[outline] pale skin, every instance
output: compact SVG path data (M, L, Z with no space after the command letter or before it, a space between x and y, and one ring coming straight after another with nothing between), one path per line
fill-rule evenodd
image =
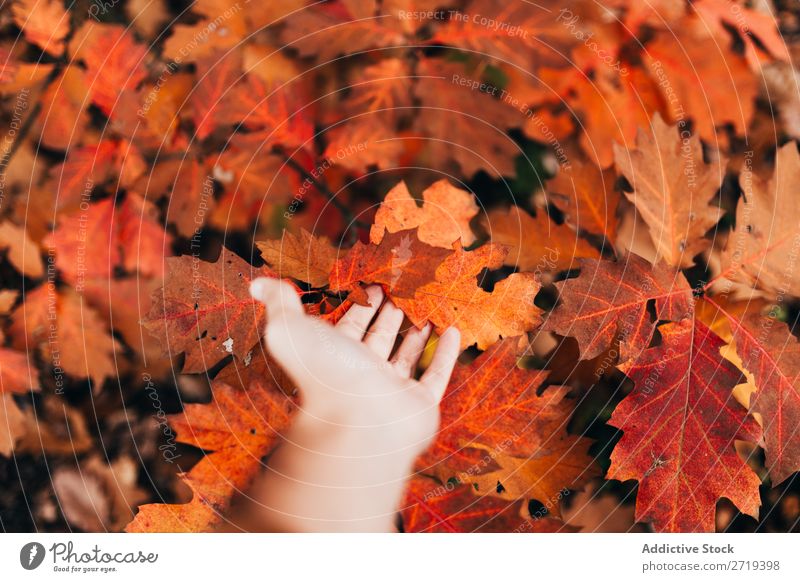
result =
M302 392L302 405L281 444L270 457L266 471L252 492L258 507L251 519L255 528L267 531L325 532L396 532L395 521L404 486L416 457L430 445L439 429L439 405L459 353L460 337L456 328L447 329L438 340L432 361L418 381L413 376L431 332L430 325L421 330L412 327L395 350L404 313L385 298L379 286L367 287L370 306L353 305L335 326L306 314L294 289L288 283L260 277L251 284L252 296L266 305L268 321L265 334L266 348Z

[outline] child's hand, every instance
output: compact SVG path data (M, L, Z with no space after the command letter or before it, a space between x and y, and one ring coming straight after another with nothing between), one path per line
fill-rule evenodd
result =
M369 307L354 305L335 326L306 314L294 289L279 280L261 278L252 282L251 295L265 303L267 310L266 345L273 357L299 387L303 406L283 445L268 465L278 474L271 477L279 492L271 492L266 502L275 528L286 530L388 530L405 480L415 457L429 445L439 428L439 402L446 388L459 351L460 341L458 330L451 328L441 336L431 364L418 382L412 377L430 334L430 327L410 330L392 355L404 313L388 301L381 307L384 295L379 287L368 287Z

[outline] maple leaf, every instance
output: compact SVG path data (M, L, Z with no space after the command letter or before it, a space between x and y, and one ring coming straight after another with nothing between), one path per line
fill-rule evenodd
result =
M214 185L212 177L207 174L202 164L194 156L188 156L184 159L170 160L157 164L148 178L146 192L152 192L157 197L169 192L169 201L166 212L167 223L174 224L180 235L189 238L197 234L203 226L209 213L215 208Z
M81 47L83 60L86 65L86 83L91 89L91 100L108 117L117 106L120 95L127 90L134 90L147 75L144 63L148 48L134 41L132 32L119 25L105 25L98 33L91 36L85 45Z
M361 304L367 304L367 296L361 284L378 283L387 286L390 294L395 298L414 298L415 291L435 278L437 269L452 252L425 244L419 240L415 229L411 229L387 234L378 245L367 245L359 241L343 256L336 261L329 277L331 289L338 292L348 291L352 300Z
M418 79L413 94L422 103L415 112L414 131L427 138L424 143L430 157L429 164L447 170L450 159L459 165L464 175L470 177L481 169L495 177L515 175L514 159L520 152L518 146L506 135L505 130L523 125L525 118L524 113L508 104L487 94L460 84L460 80L474 81L462 65L432 59L422 59L417 66Z
M469 365L457 365L441 403L441 427L434 444L416 461L419 472L436 474L444 482L453 477L463 480L495 468L494 457L498 454L529 458L548 447L546 435L565 432L573 408L564 399L567 389L562 387L550 387L540 396L536 393L546 379L548 372L522 369L517 366L517 342L512 338L497 343Z
M298 89L296 77L280 84L277 80L270 83L252 74L248 75L220 97L220 115L230 123L240 123L245 127L253 131L247 137L257 142L260 150L279 145L291 150L309 148L314 138L314 122L308 118L308 106L301 100L302 91Z
M650 234L659 256L670 266L685 268L694 266L694 257L711 245L703 236L720 220L720 209L710 204L724 177L724 159L710 164L703 163L702 147L698 137L683 138L677 126L669 127L657 113L651 123L651 133L640 128L636 141L636 149L631 151L614 143L614 155L617 168L633 187L634 191L626 194L650 229Z
M0 455L10 457L14 449L14 445L26 433L25 421L25 417L19 407L13 399L11 394L0 392Z
M50 248L56 257L56 264L66 280L80 292L86 279L96 278L107 279L111 277L116 266L122 264L122 250L117 240L114 216L115 210L113 198L107 198L87 206L86 210L78 210L60 218L57 228L43 240L44 246Z
M66 279L80 292L88 279L110 279L118 267L140 272L147 276L163 274L165 252L169 249L171 239L159 224L155 208L132 192L118 208L112 198L99 201L62 218L57 229L45 238L42 244L55 250L57 266Z
M700 322L689 319L676 323L668 323L659 328L662 338L661 345L644 351L637 359L619 367L633 381L636 388L616 408L609 423L623 431L623 435L612 453L608 478L623 480L634 479L639 481L635 517L640 521L652 521L656 531L677 532L714 532L716 503L722 496L729 499L744 513L757 518L760 501L758 476L737 455L733 440L758 442L761 432L756 422L734 398L731 392L740 377L740 372L719 354L724 342Z
M498 532L529 531L533 522L523 517L521 503L512 503L490 496L476 496L469 485L442 485L431 479L423 477L414 477L408 483L401 506L401 515L403 526L403 531L413 533L427 532L436 533L479 532L485 533Z
M593 359L611 347L616 337L620 339L619 353L621 362L628 360L649 345L657 321L679 321L692 313L692 291L683 275L661 264L653 266L642 258L631 254L617 262L588 259L581 260L581 273L579 277L556 283L560 297L560 303L547 319L544 329L563 336L574 337L578 342L582 359ZM648 312L648 304L651 300L655 306L655 318Z
M563 165L557 175L547 183L548 199L565 214L566 222L576 229L594 235L603 236L608 243L612 243L616 240L617 220L616 213L620 198L619 192L614 188L615 176L613 170L602 170L592 163L575 155L570 157L569 165Z
M170 423L177 434L176 440L207 451L206 455L181 479L192 489L193 499L187 504L152 504L141 506L135 518L125 529L129 532L196 532L211 531L222 519L234 495L245 490L263 467L262 458L270 452L277 443L279 434L287 428L295 405L279 388L265 378L250 385L246 391L218 382L213 383L213 399L210 404L188 404L182 414L171 418Z
M370 241L374 244L379 244L387 231L391 233L416 228L419 240L429 245L450 249L455 241L460 240L463 246L470 246L476 239L470 228L469 223L479 210L472 194L464 190L455 187L446 180L439 180L423 191L422 195L423 203L421 208L411 196L404 182L400 182L387 194L375 215L370 234Z
M688 112L695 124L694 129L700 138L713 143L716 139L716 127L731 123L738 134L745 133L754 113L754 103L758 90L758 83L743 57L722 49L717 39L710 37L699 37L690 32L689 24L676 30L657 32L652 41L647 44L644 59L653 78L657 80L667 102L676 103L682 108L668 112L669 121L681 121Z
M512 206L507 210L494 210L484 218L483 223L493 242L501 244L510 249L504 263L508 265L515 265L519 270L538 273L564 270L576 267L578 258L599 258L599 252L566 225L559 225L551 220L544 209L540 209L534 217L516 206Z
M42 107L37 120L38 131L41 132L41 143L52 149L68 150L74 143L81 143L86 128L89 124L88 114L86 110L89 100L89 93L90 89L85 83L84 72L78 65L70 64L65 67L63 71L45 90L41 98Z
M229 354L242 359L261 336L266 322L264 305L250 297L249 282L260 276L273 276L269 269L253 267L233 253L224 248L215 263L203 261L194 256L171 257L166 259L167 266L164 287L153 294L153 307L142 323L160 342L164 353L172 357L182 352L186 355L183 369L185 373L206 371Z
M454 326L460 330L462 350L476 343L478 349L486 349L501 338L518 337L536 328L541 321L541 310L532 303L541 286L532 273L515 273L496 283L492 292L487 292L478 285L479 276L485 269L492 270L500 268L503 264L508 250L496 244L488 244L470 252L462 250L460 243L455 243L455 251L446 258L436 270L435 280L417 288L412 299L393 297L395 304L400 307L417 327L422 328L428 320L433 323L438 333L442 333L447 327Z
M45 51L55 57L61 56L65 49L64 39L69 34L70 26L69 16L60 0L16 0L11 7L14 22L23 32L25 38Z
M800 155L795 144L791 141L779 149L776 158L774 174L768 181L744 171L739 177L744 196L738 202L736 214L736 227L728 241L723 257L723 270L721 275L780 295L787 293L800 297L800 278L791 276L797 259L798 240L800 242L800 223L796 220L797 208L795 189L800 177Z
M284 231L282 239L256 243L265 262L281 277L288 277L309 283L313 287L323 287L329 283L329 278L337 259L338 252L326 237L316 237L302 228L298 236L288 231Z
M781 483L800 468L800 345L784 324L769 317L763 317L757 314L750 314L740 319L726 311L732 327L737 353L741 356L743 366L754 375L757 388L750 401L750 411L761 415L765 442L766 464L774 484Z

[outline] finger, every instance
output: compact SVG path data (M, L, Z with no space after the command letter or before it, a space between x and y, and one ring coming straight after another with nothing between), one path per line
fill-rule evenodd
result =
M288 315L295 315L304 313L300 299L294 288L288 283L279 279L260 277L252 281L250 285L250 293L253 298L263 303L266 307L268 321L277 319L281 316Z
M383 306L375 321L369 330L363 342L383 360L388 359L395 344L398 332L402 324L404 316L403 312L391 302L386 302Z
M370 323L381 304L383 297L383 290L378 286L371 286L366 289L369 306L353 305L341 319L336 326L343 334L356 340L361 341L365 334Z
M424 350L432 330L431 324L427 324L421 329L414 327L407 333L404 339L391 361L398 375L404 378L410 378L416 369L419 360Z
M430 365L423 375L420 381L423 386L431 395L437 403L441 399L445 391L460 351L460 332L455 328L451 327L439 338L435 353Z

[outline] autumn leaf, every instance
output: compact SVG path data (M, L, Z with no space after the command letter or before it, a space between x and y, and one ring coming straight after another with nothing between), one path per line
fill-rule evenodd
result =
M547 372L523 369L517 366L517 344L512 338L497 343L469 365L457 365L441 403L441 429L432 446L418 459L417 467L420 472L437 475L443 482L455 477L462 481L497 468L494 458L498 455L530 458L548 447L546 435L565 432L572 408L564 398L568 389L559 387L549 387L541 396L536 393L546 380Z
M602 170L587 160L571 156L568 165L562 165L557 175L547 183L548 199L560 210L564 213L567 223L577 230L604 237L608 244L616 240L617 221L616 213L620 198L619 192L614 188L615 175L612 170Z
M281 35L281 41L286 45L299 51L302 56L312 56L323 62L331 60L341 54L353 54L367 49L403 43L403 36L399 30L386 24L386 19L377 17L375 0L344 0L338 3L307 7L304 11L288 21Z
M661 264L654 266L632 253L616 262L590 259L581 260L581 272L580 277L557 283L561 303L549 316L544 328L563 336L574 337L578 341L582 359L593 359L611 347L616 338L620 339L619 355L622 363L649 346L657 321L677 321L689 316L692 310L692 293L687 281L680 272L674 271ZM651 300L655 306L655 318L648 312L648 304Z
M389 292L393 298L412 298L417 290L434 280L438 268L452 252L427 245L418 239L416 229L387 234L378 245L365 245L359 241L343 256L336 261L330 274L330 286L333 291L350 292L350 299L361 304L366 304L367 296L361 284L378 283L387 286Z
M508 104L487 94L460 84L460 80L473 81L469 72L461 65L432 59L424 59L418 64L417 73L419 77L413 93L422 104L415 111L414 131L420 135L433 138L423 140L428 156L428 165L447 170L452 166L451 160L459 166L463 174L470 177L480 170L484 170L493 177L508 176L515 174L514 159L519 153L518 147L504 132L509 129L522 126L525 120L524 113Z
M483 219L483 224L492 241L510 248L504 264L515 266L521 271L538 273L565 270L577 267L577 260L583 258L598 258L600 253L568 226L557 224L551 220L544 209L539 209L536 215L532 216L517 206L511 206L507 211L497 210L491 212Z
M26 229L7 221L0 223L0 252L7 250L7 260L20 272L29 277L38 278L44 275L44 267L38 246L31 239Z
M737 353L741 356L743 366L753 374L757 388L750 400L750 411L761 415L765 442L766 464L774 484L782 483L795 472L800 470L800 366L800 345L785 324L774 319L751 313L740 319L728 314L736 343Z
M413 477L408 485L401 506L401 512L403 531L414 533L426 532L435 533L482 532L480 533L526 531L531 522L523 517L520 503L512 503L489 496L476 496L468 485L442 485L431 479L423 477Z
M800 155L795 144L791 141L778 150L774 174L770 179L765 180L747 171L741 174L740 179L743 195L739 200L736 213L736 226L727 244L723 258L723 276L778 295L788 293L794 296L800 296L800 281L791 275L797 258L798 241L800 236L800 224L795 218L797 211L795 191L800 175Z
M22 412L10 394L6 393L0 393L0 456L10 457L14 450L14 446L19 439L25 434L25 418Z
M207 454L182 478L193 492L192 500L186 504L150 504L141 506L135 518L125 529L129 532L199 532L210 531L222 520L234 494L244 492L262 468L262 458L270 452L277 442L278 435L288 427L294 404L279 388L265 378L260 382L251 384L246 391L215 381L213 388L214 398L210 404L194 404L186 406L183 413L171 419L171 424L176 433L176 440L204 450Z
M419 240L431 246L451 249L454 242L460 239L462 246L470 246L476 239L470 228L469 221L478 214L478 207L471 193L455 187L448 180L439 180L422 192L422 206L411 196L404 182L400 182L387 194L375 215L370 234L370 241L374 244L380 244L386 232L393 233L416 228Z
M26 39L54 57L61 56L65 49L64 39L69 34L70 26L69 14L64 10L61 0L16 0L11 7L14 22L23 32Z
M738 133L744 133L753 116L754 104L758 89L757 80L751 73L744 58L725 48L728 44L720 44L716 38L692 33L691 21L679 29L659 32L647 45L644 57L652 77L657 81L666 101L671 104L667 117L669 122L679 122L687 114L693 118L695 131L700 138L714 143L716 136L716 128L731 123Z
M659 327L663 343L643 352L638 358L619 367L635 384L634 390L618 405L609 422L623 431L623 436L612 452L608 478L639 481L636 509L636 520L653 522L656 531L675 532L714 532L716 503L722 496L730 499L743 513L757 517L760 503L758 477L736 453L734 439L757 442L762 434L755 421L730 393L740 378L740 372L719 354L724 343L702 323L688 319L677 323L669 323Z
M253 267L227 249L223 249L216 263L207 262L193 256L171 257L166 259L167 266L164 287L153 294L153 307L142 323L160 341L164 354L172 356L185 352L184 372L188 373L205 371L230 354L242 359L258 341L265 326L265 310L263 304L253 299L249 293L249 281L260 276L273 276L268 269Z
M265 262L281 277L289 277L309 283L312 287L322 287L328 284L330 275L337 260L338 252L326 237L316 237L302 228L298 236L288 231L284 231L282 239L256 243Z
M508 250L496 244L487 244L473 251L464 251L457 242L454 252L447 257L436 270L435 280L417 288L412 299L393 297L395 304L402 309L413 323L420 328L428 321L432 322L439 333L443 332L447 327L454 326L460 330L462 349L475 344L480 349L486 349L500 339L520 336L536 328L541 321L541 310L532 302L541 285L532 273L515 273L496 283L492 292L487 292L476 283L484 270L495 270L503 265Z
M678 127L669 127L657 114L653 119L650 132L641 129L636 137L636 150L628 150L615 143L614 154L617 168L633 187L633 193L625 193L650 228L650 236L658 251L658 256L671 266L685 268L694 266L694 257L711 245L703 236L719 221L721 211L711 203L724 177L724 160L709 164L703 162L702 146L696 136L683 138Z
M37 368L32 365L28 355L23 352L0 347L0 393L7 394L22 394L31 390L36 391L40 390L40 386Z
M552 436L542 442L537 451L531 456L527 458L498 454L495 460L500 469L467 478L467 482L473 484L479 491L511 501L522 499L536 499L547 509L547 513L561 519L560 500L568 493L567 489L580 489L586 481L600 474L588 452L591 441L581 437L560 434L559 428L553 427Z
M109 140L104 140L95 145L89 145L72 149L63 163L53 166L49 173L53 189L56 193L56 208L74 209L83 201L87 201L95 187L104 183L114 169L113 162L119 144Z
M125 91L135 89L146 76L145 59L148 53L147 48L134 40L132 32L121 26L107 24L98 34L91 36L87 44L81 47L83 59L86 65L86 82L90 88L92 102L99 107L106 116L110 116L112 112L118 105L119 96Z
M60 383L64 372L75 378L90 378L95 390L99 390L106 378L114 376L117 372L114 357L119 348L117 343L110 334L105 323L97 312L86 304L75 291L56 292L49 284L27 293L27 298L11 315L12 323L10 330L14 348L28 352L37 347L52 368L54 375Z

